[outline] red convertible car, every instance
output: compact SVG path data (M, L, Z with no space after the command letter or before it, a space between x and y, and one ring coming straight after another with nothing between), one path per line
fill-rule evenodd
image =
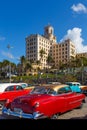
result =
M16 98L10 103L6 103L4 108L2 109L2 113L13 116L14 119L14 116L22 118L37 119L46 118L57 119L59 114L60 114L73 109L75 108L79 108L81 107L83 102L85 99L85 95L81 93L72 92L70 87L67 85L57 85L53 84L55 85L48 85L35 87L30 93L31 94L24 95L26 96L21 96Z
M3 92L0 92L0 108L1 110L6 101L10 101L9 102L13 100L15 97L20 96L27 94L32 90L30 89L26 89L21 86L22 85L14 84L7 84L7 87L6 84L4 88L4 84L1 86L0 87L3 87Z

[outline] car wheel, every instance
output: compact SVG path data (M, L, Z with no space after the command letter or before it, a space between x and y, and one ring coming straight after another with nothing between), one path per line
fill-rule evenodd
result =
M83 103L81 103L79 107L76 108L81 109L83 105Z
M58 119L59 114L55 114L51 116L51 119Z
M85 103L86 103L86 100L84 98L82 102Z
M4 105L3 103L0 103L0 109L1 111Z

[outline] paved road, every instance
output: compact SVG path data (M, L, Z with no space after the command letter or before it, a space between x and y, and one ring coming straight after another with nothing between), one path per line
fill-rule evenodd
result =
M59 119L87 119L87 96L86 98L86 103L84 103L82 108L80 109L74 109L71 111L61 114L58 118ZM0 113L0 119L13 119L13 118L5 116L1 113L1 110Z

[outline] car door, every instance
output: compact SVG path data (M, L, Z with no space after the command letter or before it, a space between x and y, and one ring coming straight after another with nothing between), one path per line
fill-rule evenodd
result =
M73 95L75 94L70 90L72 89L68 86L64 86L66 87L63 87L59 89L58 90L58 95L62 97L64 97L64 103L63 101L64 107L63 105L64 109L63 107L61 111L63 111L61 112L67 111L72 109L71 105L71 101L72 103L74 99Z
M24 88L20 85L16 85L18 86L15 86L15 94L16 96L20 96L23 95L28 94L29 91L25 89L22 89Z
M50 105L49 110L50 108L50 113L61 113L65 112L70 109L69 106L69 104L71 96L67 95L65 88L66 87L61 87L63 88L58 89L56 93L57 94L53 94L52 92L51 101L48 103L50 103L49 107ZM70 93L72 93L71 90L70 88ZM50 92L49 94L51 94ZM69 94L69 91L68 92Z
M68 97L66 100L65 93L65 88L63 87L59 89L58 89L57 93L59 97L62 97L63 99L61 107L61 112L65 112L68 108L68 101L69 103L68 99L69 101Z
M78 94L75 92L68 92L69 87L65 87L65 92L66 94L64 96L67 102L67 106L68 110L70 110L74 108L75 108L80 105L81 101L81 98L80 93Z

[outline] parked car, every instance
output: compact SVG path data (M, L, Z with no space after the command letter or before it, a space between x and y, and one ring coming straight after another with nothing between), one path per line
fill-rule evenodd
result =
M81 87L80 89L81 84L78 82L66 82L67 85L69 85L73 92L81 93Z
M87 86L85 86L81 88L83 95L84 93L87 97Z
M27 88L28 86L28 84L23 82L19 82L17 83L0 83L0 92L3 92L6 87L8 87L8 85L16 85L14 84L20 85L24 88Z
M66 84L70 86L73 92L75 92L79 93L79 92L84 94L87 95L87 85L82 85L78 82L66 82ZM85 101L84 100L84 102L85 102Z
M73 109L82 107L83 100L85 100L85 95L81 93L72 92L72 91L69 85L62 85L64 84L59 85L51 84L53 85L40 86L36 87L28 94L27 95L18 97L13 100L13 101L9 103L7 102L2 110L2 114L3 113L7 115L13 116L14 119L14 116L22 118L37 119L46 118L57 119L59 115L60 114Z
M14 98L18 96L25 95L25 94L28 94L31 91L31 89L25 89L24 87L19 84L16 84L16 83L15 84L12 83L12 84L11 83L10 84L4 84L2 85L2 88L0 88L2 90L3 89L3 91L2 92L0 92L0 109L2 109L3 106L7 100L9 100L9 102L12 101ZM1 87L1 86L0 86Z
M3 92L4 92L4 90L10 85L14 85L18 83L0 83L0 93Z
M24 88L27 89L32 89L38 85L34 84L30 84L30 83Z
M58 82L48 82L48 84L57 84L57 85L62 83Z
M65 83L71 85L69 84L74 85L80 86L81 84L78 82L67 82Z
M18 82L20 83L16 83L22 86L24 88L28 87L28 84L23 82Z

